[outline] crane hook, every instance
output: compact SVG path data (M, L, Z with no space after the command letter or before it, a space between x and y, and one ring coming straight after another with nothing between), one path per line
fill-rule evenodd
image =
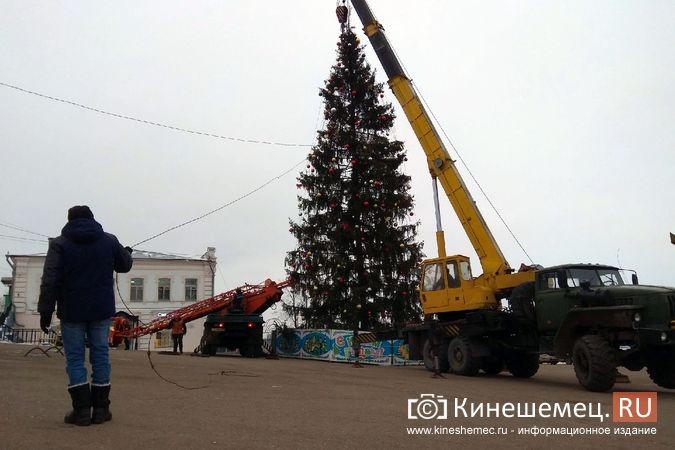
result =
M345 4L347 0L341 0L341 5L338 0L338 5L336 8L336 14L341 27L343 33L349 24L348 19L349 21L349 8Z

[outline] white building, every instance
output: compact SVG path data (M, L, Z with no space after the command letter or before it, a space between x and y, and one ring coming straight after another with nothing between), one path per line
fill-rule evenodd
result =
M116 275L115 294L117 311L122 311L139 317L141 323L147 323L169 312L214 295L214 275L216 268L215 248L209 247L206 253L199 258L192 258L152 252L134 251L133 256L134 263L130 273ZM39 315L37 309L42 273L46 254L35 254L31 255L8 255L8 260L13 269L11 299L13 306L7 326L30 329L39 329ZM192 351L199 343L202 334L204 318L187 323L187 333L184 339L184 351ZM166 349L171 339L166 339L169 333L163 333L164 337L161 341L155 337L151 341L151 349ZM139 349L146 349L151 336L146 336L139 339L138 345ZM53 324L57 324L59 320L54 317Z

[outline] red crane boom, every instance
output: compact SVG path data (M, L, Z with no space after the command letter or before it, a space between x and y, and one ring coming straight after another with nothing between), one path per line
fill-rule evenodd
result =
M173 311L144 325L127 330L113 330L111 342L118 342L125 338L135 338L160 331L169 328L171 321L175 318L180 318L186 323L213 313L227 314L237 289L228 291ZM258 285L245 284L239 287L244 295L244 310L246 314L261 314L273 304L281 299L283 289L292 285L292 281L290 279L277 283L268 279Z

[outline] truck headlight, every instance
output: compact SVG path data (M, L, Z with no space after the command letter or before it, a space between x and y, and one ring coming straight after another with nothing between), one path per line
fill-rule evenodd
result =
M640 313L635 313L633 320L636 322L640 322L641 321L641 317Z
M661 341L663 342L667 341L667 339L668 337L666 332L662 332L660 336Z

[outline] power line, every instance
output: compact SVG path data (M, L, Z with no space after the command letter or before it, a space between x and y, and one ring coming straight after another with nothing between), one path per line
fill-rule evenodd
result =
M184 222L175 226L169 228L135 244L131 247L136 247L140 245L174 230L195 222L200 220L240 201L248 197L261 190L270 184L286 175L305 162L307 158L304 158L290 168L270 179L261 185L250 191L231 201L197 217ZM0 234L0 238L12 240L37 242L46 243L49 241L42 239L36 239L14 236ZM13 229L49 238L49 236L34 232L28 230L17 226L0 223L0 225Z
M304 158L293 166L280 174L270 179L261 185L245 194L219 207L197 217L167 229L135 244L131 247L135 247L165 234L169 232L195 222L215 213L242 200L259 191L268 185L286 175L305 162L307 158Z
M8 228L15 230L20 231L39 236L48 238L51 237L37 232L31 231L13 224L0 222L0 226Z
M38 242L42 243L46 243L49 241L45 240L35 239L22 237L18 236L12 236L8 235L0 234L0 238L9 239L9 240L26 241Z
M67 104L98 113L123 119L182 132L244 143L251 143L278 146L295 147L311 147L311 144L306 144L288 143L260 140L238 138L220 135L212 133L197 131L161 123L137 118L107 111L85 105L68 100L55 97L29 90L13 85L1 82L0 85L22 92L44 98L50 100Z

